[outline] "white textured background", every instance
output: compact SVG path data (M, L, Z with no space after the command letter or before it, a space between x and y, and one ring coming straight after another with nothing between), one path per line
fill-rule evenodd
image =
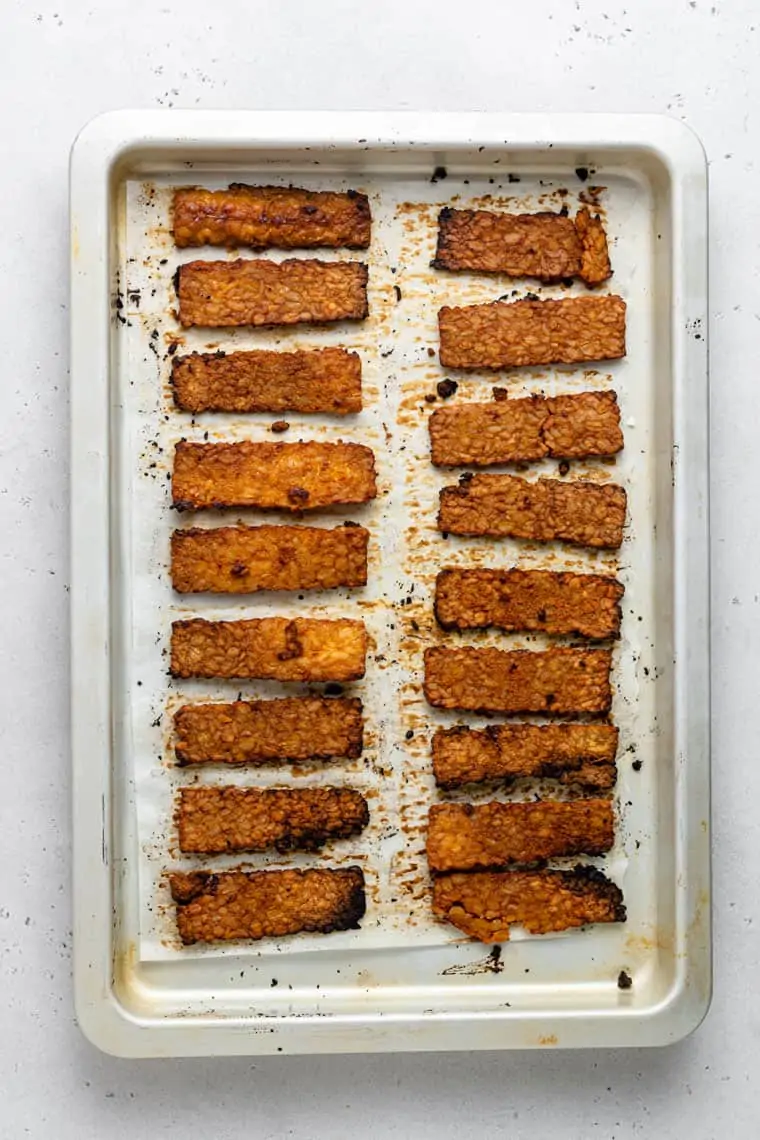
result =
M760 396L760 183L760 6L756 0L490 0L477 5L421 0L216 0L129 0L2 0L0 7L0 261L4 299L0 307L0 507L3 775L0 810L3 873L0 888L0 1138L41 1137L57 1140L139 1140L172 1135L236 1138L508 1137L535 1140L640 1137L751 1140L760 1135L760 991L754 970L760 963L760 751L755 716L760 696L760 546L757 457ZM71 139L85 121L103 110L128 107L358 108L661 112L684 119L702 136L710 159L711 194L714 789L716 988L712 1012L695 1037L666 1051L641 1051L122 1063L95 1053L74 1024L70 988L69 830L67 726L67 159Z

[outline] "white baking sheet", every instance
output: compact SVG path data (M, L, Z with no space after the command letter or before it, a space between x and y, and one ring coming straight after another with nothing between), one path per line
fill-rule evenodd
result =
M357 188L370 194L374 236L369 254L319 251L318 257L368 261L370 316L365 323L291 330L182 330L174 317L173 273L180 260L250 256L244 251L174 250L169 228L171 188L185 182L224 187L235 175L183 175L126 183L124 250L113 314L122 346L118 378L119 559L128 612L125 670L127 734L139 847L139 958L146 962L191 958L439 946L461 941L460 932L432 920L423 830L428 806L438 798L430 765L430 736L437 725L489 723L484 718L435 712L421 694L423 649L435 643L544 648L548 638L487 633L458 636L438 631L431 611L434 574L445 565L521 566L614 571L625 584L623 635L614 652L614 721L620 729L616 848L605 858L591 860L623 886L630 921L622 928L561 934L558 939L602 939L608 951L638 936L651 935L656 927L655 851L656 787L654 484L654 393L652 259L657 240L649 185L628 171L605 170L602 191L565 169L511 182L503 169L476 179L343 178L333 172L299 172L290 167L284 175L248 172L245 179L329 189ZM616 480L629 495L628 535L620 552L596 553L503 540L443 539L435 527L438 489L459 475L434 470L429 460L427 418L443 401L425 402L445 374L437 362L437 310L441 305L483 301L506 295L564 296L585 291L494 277L440 274L429 267L435 244L437 209L444 204L525 210L575 208L590 195L605 215L615 276L607 286L628 303L628 358L606 367L511 370L508 374L459 375L455 401L490 399L492 386L507 387L510 396L615 388L620 404L627 447L614 462L572 463L567 479ZM263 521L259 512L173 512L169 477L174 444L179 439L351 439L374 448L379 476L379 498L369 506L306 515L305 525L332 525L350 517L371 531L369 584L365 590L233 598L173 595L168 572L169 540L173 527ZM215 619L290 614L364 619L372 639L365 679L343 689L365 702L366 748L360 760L297 766L183 769L172 763L172 713L186 701L278 696L325 690L324 686L202 681L174 682L166 674L171 621L196 614ZM165 878L167 869L326 865L361 863L367 879L368 909L360 930L244 945L180 946ZM173 813L178 788L194 783L294 786L349 783L370 800L371 822L364 835L330 845L319 855L184 858L177 850ZM175 411L168 386L171 344L179 342L178 352L346 345L362 354L365 410L357 417L186 415ZM565 798L574 792L526 780L507 792L455 795L461 799L531 799L539 793ZM268 425L279 417L291 423L284 436L271 436ZM556 461L546 461L526 474L558 474ZM267 521L293 521L290 516L267 514Z

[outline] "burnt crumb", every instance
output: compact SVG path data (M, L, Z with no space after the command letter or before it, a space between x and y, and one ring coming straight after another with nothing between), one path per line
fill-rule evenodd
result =
M402 300L402 290L398 285L394 284L393 289L394 287L394 292L396 297L396 301L399 302Z
M405 734L405 739L407 740L411 740L414 736L414 730L412 729L408 729Z
M438 382L436 387L437 393L442 399L447 399L455 394L458 388L458 384L456 381L449 379L445 379Z
M494 945L487 956L487 968L494 973L499 973L503 971L504 967L504 963L502 959L502 949L501 945Z
M159 266L163 266L169 263L167 258L163 258L159 260Z
M289 422L282 420L274 421L270 426L270 431L277 434L283 433L289 430L290 426Z
M430 179L431 183L437 183L438 181L446 179L448 175L447 169L443 166L436 166Z
M618 976L617 983L618 988L622 990L627 990L632 988L633 980L626 970L621 970Z
M172 278L175 291L179 294L180 284L181 270L181 266L178 266Z
M539 301L540 297L536 293L532 292L525 293L525 300L535 302Z
M569 215L569 209L567 204L564 203L559 211L559 215L565 217Z
M632 770L637 772L641 771L643 764L643 760L637 759L632 762Z
M278 986L278 979L274 978L272 978L270 984L270 988L273 988Z
M559 474L563 476L567 475L570 470L570 463L566 460L562 460L559 464L558 468Z
M574 283L574 279L570 278L563 278L562 281L562 285L566 288L571 288Z
M500 402L506 401L508 398L508 393L507 389L499 387L492 387L492 396L495 401Z
M512 173L508 173L508 183L519 183L521 180L520 176L516 175Z
M426 403L432 404L437 401L437 395L434 393L426 393L424 397Z
M137 307L139 307L141 300L141 294L139 290L132 290L128 292L128 297L129 301Z
M589 176L589 172L588 168L584 167L579 167L575 169L576 176L581 182L586 182Z
M178 346L177 342L172 342L168 348L168 355L172 356L176 353Z
M394 351L393 347L389 349L380 353L381 358L385 359L391 356Z
M418 632L420 627L418 622L414 619L410 619L410 624L413 631Z
M336 682L330 682L325 687L324 691L326 696L338 696L342 694L344 690L342 685Z
M463 472L459 477L459 484L468 484L473 478L473 472Z
M427 349L427 353L428 357L432 357L431 358L435 356L435 351L432 347L428 347Z

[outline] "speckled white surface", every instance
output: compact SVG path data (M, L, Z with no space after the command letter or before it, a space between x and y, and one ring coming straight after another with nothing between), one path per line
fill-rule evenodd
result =
M752 973L760 955L760 764L754 717L759 692L760 546L755 468L760 348L760 188L756 172L760 125L760 10L754 0L628 0L543 0L536 4L481 3L464 26L461 3L390 0L376 5L228 0L225 4L136 0L122 7L100 0L5 0L0 86L4 175L0 184L4 302L0 309L3 351L0 481L5 778L1 809L4 877L0 894L0 986L4 1027L0 1040L0 1139L115 1140L193 1134L224 1140L246 1137L509 1137L542 1140L652 1136L711 1140L729 1130L739 1140L760 1132L760 994ZM70 990L70 953L66 629L67 577L66 168L70 140L84 121L107 108L172 106L196 107L333 107L667 112L688 122L702 137L710 157L713 423L714 786L716 989L712 1012L695 1037L665 1052L424 1056L127 1063L100 1056L83 1040L74 1023Z

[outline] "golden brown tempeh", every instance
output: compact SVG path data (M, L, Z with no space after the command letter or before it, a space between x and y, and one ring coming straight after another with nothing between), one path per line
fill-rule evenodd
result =
M260 350L226 353L191 354L173 358L171 381L175 404L181 410L194 413L217 412L325 413L343 415L362 411L361 359L357 354L336 346L322 349L290 352Z
M457 308L446 306L439 311L440 361L444 367L467 369L501 369L515 366L581 362L620 358L625 355L625 302L618 295L572 297L560 300L496 302Z
M626 922L626 912L620 888L592 866L579 866L570 872L557 870L457 873L436 877L433 887L433 911L436 917L449 922L468 935L485 943L498 943L509 940L511 925L520 925L533 934L543 934L596 923Z
M367 196L352 190L345 193L313 191L291 187L256 186L234 183L225 190L209 190L197 187L185 187L175 190L173 205L173 231L177 247L217 246L244 247L259 250L270 248L289 249L325 247L363 249L370 244L371 214Z
M359 866L336 869L282 870L178 873L169 875L171 893L177 905L176 915L179 934L184 944L284 936L304 932L326 933L357 928L366 908L363 872Z
M274 761L298 761L335 758L358 758L363 750L363 712L361 700L354 698L336 699L313 697L185 705L178 710L174 719L176 737L175 754L179 764L212 763L241 764L264 764Z
M367 293L368 269L360 262L325 262L312 259L289 259L278 263L258 258L233 261L193 261L180 266L177 271L176 286L179 302L179 320L184 327L276 326L303 323L327 323L343 320L364 320L368 314Z
M578 276L590 285L599 284L611 275L605 231L598 216L592 218L587 208L581 208L574 220L562 213L509 214L483 210L457 210L447 207L439 213L438 245L433 267L453 271L466 270L505 274L513 278L532 277L549 283Z
M525 803L492 802L478 805L453 803L435 804L430 808L426 848L430 870L435 872L499 869L515 863L528 864L556 857L581 854L596 855L608 851L614 843L614 820L611 800L595 798L564 802L549 800Z
M485 403L461 404L436 410L428 421L431 444L432 463L439 466L470 465L478 466L534 461L547 457L578 458L613 455L622 449L623 442L617 398L615 392L585 392L580 394L548 398L538 396Z
M325 620L273 617L238 621L210 621L195 619L174 622L172 626L171 657L171 674L176 677L209 677L295 681L350 681L364 676L367 645L367 634L363 622L346 619Z
M615 761L618 744L618 728L607 724L564 724L548 725L517 724L513 725L490 725L481 731L462 726L436 730L432 740L433 769L437 785L448 790L468 784L499 780L508 782L521 777L556 777L563 783L604 790L614 786L617 774Z
M302 788L255 788L202 786L181 789L177 814L180 848L182 852L212 854L231 852L276 850L281 853L295 849L316 851L332 839L346 838L362 831L369 819L367 802L359 792L349 788L326 787Z
M262 590L313 590L364 586L367 580L367 548L369 532L353 523L331 529L291 526L196 528L174 531L171 541L171 573L173 588L180 593L208 592L217 593L251 593Z
M250 507L296 511L309 510L331 505L364 503L376 496L374 455L371 449L361 444L345 442L274 443L246 441L234 443L191 443L183 441L176 445L172 483L173 505L179 510L228 507Z
M487 713L564 715L583 714L606 714L610 709L612 697L610 683L611 653L607 650L587 650L560 648L542 652L522 650L506 651L489 648L459 648L431 647L425 651L424 693L429 703L435 707Z
M521 538L541 542L559 540L574 545L598 548L618 548L622 543L627 499L625 490L618 485L542 478L534 482L507 474L478 474L461 480L459 485L444 487L440 493L438 528L445 533Z
M597 640L619 636L621 616L620 601L625 589L618 581L608 576L538 570L450 569L440 571L436 579L435 612L439 624L446 629L471 629L495 627L507 631L539 631L554 635L571 634Z

